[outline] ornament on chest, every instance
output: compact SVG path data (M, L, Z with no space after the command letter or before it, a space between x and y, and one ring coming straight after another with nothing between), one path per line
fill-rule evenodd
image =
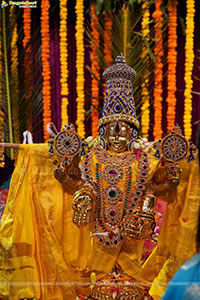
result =
M136 158L135 154L131 152L119 155L112 155L107 152L97 148L95 154L98 162L96 164L96 172L94 180L97 186L97 191L96 222L95 226L96 232L95 234L100 242L107 247L116 247L127 238L144 239L151 233L154 222L154 212L155 202L153 197L147 197L145 194L145 187L149 173L150 168L149 165L148 154L142 152L138 160ZM136 180L133 180L133 166L138 169ZM88 166L88 162L85 164ZM90 174L89 179L91 180Z

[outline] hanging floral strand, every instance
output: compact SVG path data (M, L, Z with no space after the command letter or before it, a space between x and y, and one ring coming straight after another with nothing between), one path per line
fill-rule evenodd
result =
M18 64L19 66L18 59L18 51L17 42L18 38L17 31L17 24L15 24L13 30L11 45L11 71L13 78L14 92L16 100L15 103L12 108L13 127L14 133L14 142L16 143L20 143L19 114L19 89L18 70ZM12 24L13 20L13 16L14 6L10 6L10 24Z
M155 5L155 10L152 16L154 16L153 17L155 21L155 44L154 51L155 55L156 67L154 74L155 87L154 88L154 127L153 134L155 139L160 139L162 136L162 78L163 74L162 67L163 69L162 59L163 55L162 40L162 12L160 6L161 8L162 1L160 0L156 0Z
M61 97L62 95L61 102L61 127L62 129L66 123L67 125L68 121L68 96L69 92L68 87L68 62L67 41L67 0L60 0L60 54L61 74L61 80L60 78L61 86Z
M185 53L185 74L184 78L185 82L185 88L184 95L185 99L184 114L184 133L186 138L190 140L192 133L191 123L192 117L192 87L193 85L192 74L194 59L194 23L195 5L195 1L193 0L187 0L186 5L187 12L186 15L186 28L185 33L186 31Z
M98 127L99 115L98 108L99 102L98 104L99 90L99 86L98 81L100 78L98 70L98 55L97 50L99 43L99 33L97 29L98 19L95 9L95 5L92 5L90 10L91 14L91 36L92 34L91 49L90 59L91 63L91 70L94 75L93 77L92 75L91 85L92 103L91 108L92 110L91 115L92 135L95 138L98 134Z
M82 137L85 137L84 118L84 97L85 99L84 92L84 1L82 0L77 0L76 3L75 9L77 18L76 23L76 45L77 49L76 54L76 64L77 76L76 80L77 88L77 118L76 122L77 126L77 130L78 134Z
M43 123L44 137L45 141L47 141L49 137L49 135L46 128L48 123L51 121L51 112L50 108L51 104L50 79L50 65L49 61L50 53L50 41L49 20L49 9L50 7L49 0L42 0L41 5L41 26L42 48L42 66L43 86L42 90L43 96Z
M23 40L24 56L24 67L25 77L24 75L25 86L27 86L31 77L31 53L30 55L31 50L30 45L28 46L29 41L30 43L31 35L31 9L29 8L24 8L23 13L23 26L24 36ZM27 120L26 118L26 128L27 130L31 130L32 124L32 120ZM25 101L29 101L28 100L31 94L31 86L25 96Z
M104 57L106 65L109 66L112 62L112 20L111 16L107 13L105 13L104 22L105 20L104 31Z
M175 96L176 88L176 75L177 53L176 49L177 45L177 32L176 34L177 26L177 11L176 2L173 3L173 5L170 5L171 0L168 0L169 6L168 10L169 14L168 35L168 73L167 77L168 87L167 99L166 100L168 104L167 115L167 131L169 132L174 127L175 123L175 118L176 98L176 94Z
M4 110L0 109L0 142L4 142L4 135L3 131L4 117L3 111ZM0 77L1 79L3 75L2 64L2 47L1 38L0 41ZM0 167L4 167L5 163L4 158L4 149L2 148L0 148ZM0 108L2 108L3 93L2 89L2 85L0 85ZM0 26L0 34L2 29Z
M141 116L141 123L142 133L143 137L144 137L148 138L148 134L150 121L150 113L149 104L150 106L149 100L148 85L149 83L148 76L147 76L145 81L142 84L142 91L141 93L142 97ZM149 22L150 18L149 5L148 1L145 1L142 5L143 14L142 23L142 34L144 37L144 39L148 39L149 31ZM149 54L144 43L142 53L142 57L144 58Z

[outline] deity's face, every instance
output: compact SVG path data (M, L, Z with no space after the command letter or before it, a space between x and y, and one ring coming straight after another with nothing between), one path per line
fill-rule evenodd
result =
M127 150L127 146L129 141L130 135L130 128L128 124L124 122L112 122L114 123L109 123L107 126L107 138L108 148L113 151L119 153Z

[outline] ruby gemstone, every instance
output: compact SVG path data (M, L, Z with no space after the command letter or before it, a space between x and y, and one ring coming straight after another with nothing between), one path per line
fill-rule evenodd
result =
M111 209L110 214L111 216L115 216L116 214L116 212L112 210Z
M109 173L109 175L113 175L111 176L116 175L116 171L114 170L110 170Z

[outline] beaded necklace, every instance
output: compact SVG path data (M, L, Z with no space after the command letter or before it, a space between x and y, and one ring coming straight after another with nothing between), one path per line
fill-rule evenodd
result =
M133 190L131 194L132 169L131 164L136 158L135 153L112 154L98 147L95 150L90 152L86 155L83 163L84 171L87 181L95 182L97 190L97 204L95 224L96 235L100 243L107 247L116 247L124 241L121 232L121 226L123 219L128 217L133 218L136 211L139 211L142 205L145 188L149 174L150 167L149 166L149 154L141 152L138 161L138 172ZM90 165L92 157L95 153L98 162L96 165L96 178L92 177ZM125 181L123 191L116 185L122 180L123 176L125 177ZM103 178L109 185L103 187Z

